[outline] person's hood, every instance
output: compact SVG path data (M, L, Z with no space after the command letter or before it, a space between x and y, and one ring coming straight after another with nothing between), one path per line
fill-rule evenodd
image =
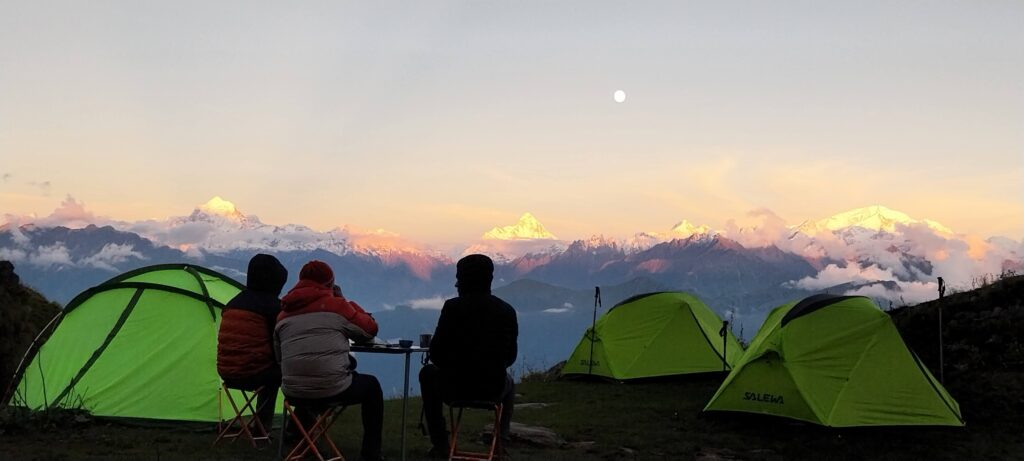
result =
M491 294L491 289L490 282L482 283L484 282L474 283L469 283L461 282L456 285L457 291L459 296L464 296L474 294Z
M247 274L246 287L253 291L272 294L276 297L280 294L287 280L288 272L276 257L266 254L257 254L249 261Z
M311 280L300 280L285 296L281 298L282 304L282 311L290 312L299 310L315 302L321 298L334 296L332 287L326 286Z
M490 293L490 289L493 278L493 272L494 268L493 261L487 256L480 254L472 254L461 259L457 262L456 269L456 277L457 281L456 286L460 295L476 293Z

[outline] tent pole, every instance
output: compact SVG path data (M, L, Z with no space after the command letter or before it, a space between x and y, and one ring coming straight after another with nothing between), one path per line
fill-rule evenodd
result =
M590 331L590 339L591 343L590 352L590 357L588 361L588 375L592 374L593 364L593 352L596 335L596 312L601 304L600 287L595 285L595 297L593 314L592 319L592 327Z

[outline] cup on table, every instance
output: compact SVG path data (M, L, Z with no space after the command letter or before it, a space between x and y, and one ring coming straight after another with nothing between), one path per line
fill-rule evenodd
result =
M412 346L413 342L414 341L410 340L400 339L398 343L400 348L409 348Z
M419 337L419 346L423 348L429 348L432 337L432 334L421 334Z

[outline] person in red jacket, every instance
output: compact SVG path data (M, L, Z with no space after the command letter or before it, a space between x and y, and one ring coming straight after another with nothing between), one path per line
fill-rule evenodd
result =
M335 284L333 271L326 263L314 260L306 264L300 271L299 281L282 299L282 308L275 331L275 351L280 359L282 372L282 392L300 411L299 416L304 422L312 419L306 409L332 403L348 405L360 404L363 427L362 460L381 460L381 448L383 417L383 394L378 380L374 376L355 372L351 356L349 340L366 341L371 339L379 332L375 320L356 303L345 298Z
M270 429L281 379L281 370L275 358L273 347L273 333L281 305L278 297L287 279L287 270L273 255L257 254L249 262L245 289L229 301L223 309L217 344L217 370L224 382L231 388L253 389L264 386L257 398L257 413L266 430Z

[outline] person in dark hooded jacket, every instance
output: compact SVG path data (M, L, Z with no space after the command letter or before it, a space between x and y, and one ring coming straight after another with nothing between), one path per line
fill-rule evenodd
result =
M281 307L279 296L287 280L287 270L273 255L257 254L249 261L246 288L228 302L222 311L222 319L218 334L217 363L218 373L227 385L232 388L253 389L264 386L257 399L258 416L266 429L270 429L281 379L281 370L275 358L273 347L274 329Z
M518 329L517 316L513 307L490 292L494 266L492 260L485 255L473 254L459 260L456 267L458 297L446 300L429 347L429 363L420 370L420 379L425 418L433 447L428 455L432 457L448 457L449 440L444 420L442 402L457 400L476 400L502 402L501 437L505 443L508 439L514 401L514 382L506 370L516 361Z

